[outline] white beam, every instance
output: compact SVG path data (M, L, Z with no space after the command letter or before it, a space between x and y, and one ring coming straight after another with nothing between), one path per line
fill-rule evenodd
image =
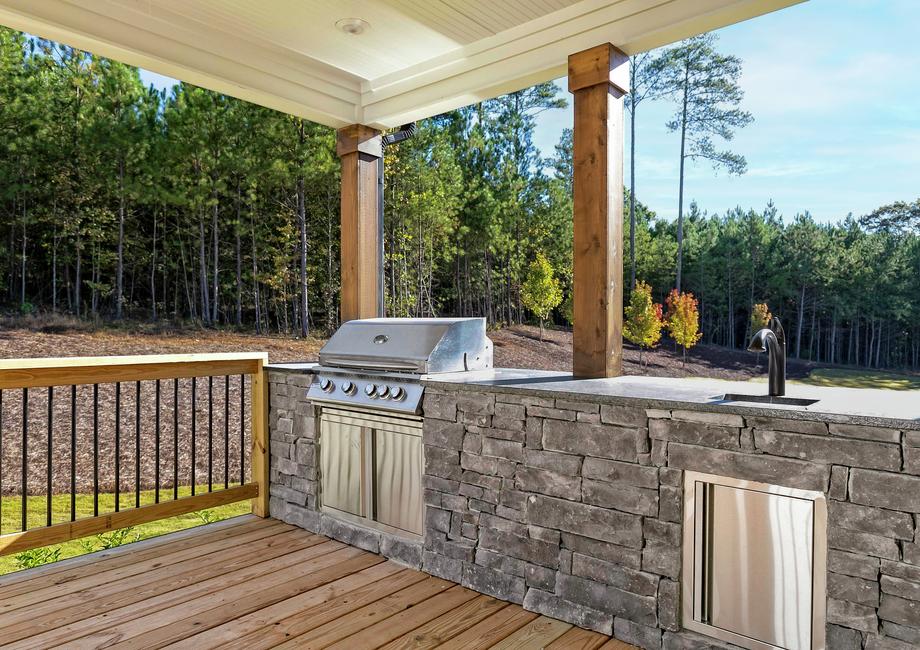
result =
M385 76L369 79L324 62L330 53L305 49L312 56L277 45L269 37L245 38L175 13L171 4L150 0L131 3L113 0L0 0L0 23L37 35L336 128L355 123L386 129L566 75L567 56L602 42L614 42L630 55L792 5L803 0L585 0ZM416 24L409 15L405 24Z
M365 83L361 101L361 122L382 127L390 127L457 108L546 81L565 76L568 54L590 48L600 42L614 42L628 54L644 51L799 3L804 0L624 0L612 3L607 0L587 0L477 43L444 57L427 61L412 68Z

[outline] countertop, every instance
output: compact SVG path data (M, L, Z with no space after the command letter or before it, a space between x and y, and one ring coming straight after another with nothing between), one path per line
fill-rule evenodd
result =
M494 392L563 398L609 404L620 404L650 408L700 410L748 415L822 421L915 430L920 430L920 391L899 391L812 386L792 383L787 385L787 397L818 399L814 405L802 406L730 402L721 401L721 396L728 393L759 395L766 394L766 382L738 382L701 378L670 378L629 376L607 379L578 379L566 372L502 368L486 371L430 375L422 379L424 384L436 389L471 390L486 388ZM269 364L268 370L310 373L319 364L313 363Z
M758 382L738 382L701 378L670 378L629 376L607 379L578 379L565 372L513 369L495 369L469 373L453 373L427 377L425 384L434 388L472 389L485 387L498 392L564 397L591 402L633 404L638 401L646 408L705 410L756 416L780 417L920 430L920 391L896 391L787 384L787 396L819 400L815 404L804 406L727 402L720 399L726 393L766 395L767 384Z

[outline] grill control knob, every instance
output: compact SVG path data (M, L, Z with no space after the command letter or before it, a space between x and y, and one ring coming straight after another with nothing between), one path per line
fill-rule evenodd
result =
M401 387L393 387L390 393L391 399L395 401L403 401L406 397L406 391Z
M365 392L367 396L372 398L376 397L376 385L371 383L370 383L365 386Z
M382 385L377 388L376 394L378 398L385 399L389 396L390 392L389 386Z
M343 392L347 395L354 395L356 392L356 388L353 382L349 381L343 382L342 388Z
M335 387L333 381L327 378L322 378L320 381L320 387L322 391L329 393L333 391Z

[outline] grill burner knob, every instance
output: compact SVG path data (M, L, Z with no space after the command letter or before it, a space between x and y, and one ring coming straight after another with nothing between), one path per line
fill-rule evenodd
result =
M365 386L365 392L367 396L372 398L376 397L376 385L371 383L370 383Z
M320 387L322 391L329 393L333 391L335 387L333 382L327 378L322 378L320 381Z
M378 398L385 399L389 396L390 392L389 386L382 385L377 388L376 394Z
M353 382L349 381L343 382L342 388L343 392L347 395L354 395L356 392L356 388Z
M394 387L391 391L391 399L395 401L403 401L406 396L405 390L401 387Z

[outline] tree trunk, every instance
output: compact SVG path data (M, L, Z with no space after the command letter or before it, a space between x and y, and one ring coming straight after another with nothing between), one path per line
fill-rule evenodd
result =
M212 263L213 265L213 292L211 298L212 313L211 318L212 325L217 325L219 320L219 223L218 219L219 215L219 209L216 184L212 191L213 202L212 213L212 229L213 251Z
M201 211L199 214L199 283L202 320L205 325L210 325L211 321L211 315L208 282L205 236L204 217Z
M689 87L689 61L685 65L685 77L683 87L683 94L681 120L681 138L679 180L679 201L677 231L677 262L675 288L680 292L682 281L683 243L683 214L684 180L686 153L687 114Z
M118 164L119 202L118 230L117 251L116 282L116 312L115 316L117 320L121 320L123 315L124 292L123 282L124 260L124 243L125 209L124 176L125 172L124 159L121 159Z
M52 238L52 312L56 313L58 309L57 298L58 300L57 275L57 255L59 240L57 233L57 228L55 223Z
M235 323L237 327L241 327L242 323L242 276L241 239L240 235L241 227L241 195L240 184L238 180L237 187L237 195L235 231L236 284L236 308Z
M629 288L630 293L635 288L636 278L635 237L636 222L635 205L635 144L636 130L635 126L637 101L634 93L630 93L630 99L631 103L630 120L630 199L629 203L630 227L629 235L631 278Z
M82 280L81 276L82 266L82 239L78 229L76 244L75 281L74 279L74 300L75 312L78 319L81 315L81 298L80 291Z
M800 290L800 295L798 305L796 341L796 347L795 358L801 358L801 344L803 328L805 292L805 285L803 284Z
M158 319L156 295L156 272L157 218L157 213L154 209L153 216L153 224L152 247L150 279L151 305L151 315L153 322ZM164 305L164 310L169 308Z
M20 281L20 308L22 313L25 313L26 297L27 254L27 242L28 238L27 233L26 214L25 202L23 202L22 211L22 235L21 258Z
M297 179L297 211L300 241L300 335L305 339L309 334L309 309L307 275L307 229L305 211L305 180L302 176ZM303 124L301 120L300 135L303 142Z
M262 334L262 313L260 297L258 274L258 258L253 210L251 208L249 212L250 218L251 241L252 251L252 269L253 299L255 310L256 334Z

